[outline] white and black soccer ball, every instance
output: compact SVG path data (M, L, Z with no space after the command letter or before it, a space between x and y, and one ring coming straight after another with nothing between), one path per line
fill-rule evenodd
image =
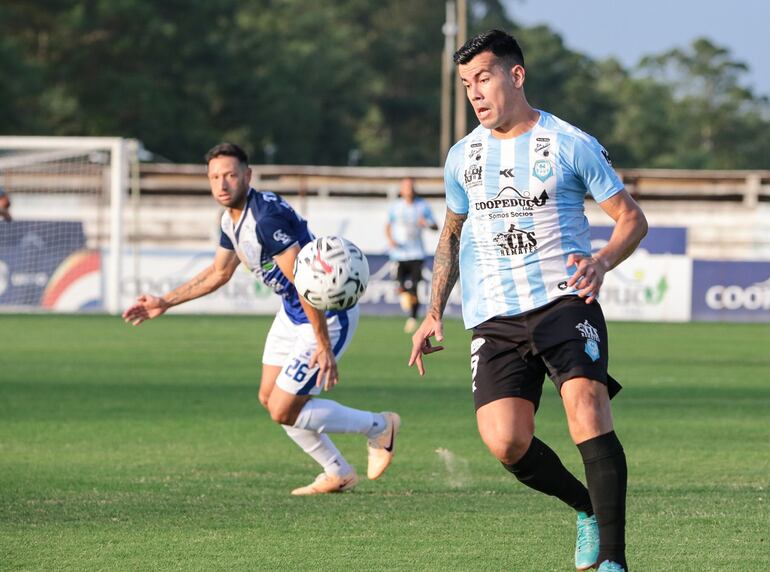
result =
M369 276L369 268L367 258L358 247L347 239L336 236L324 236L307 243L300 251L294 264L295 286L299 294L303 297L315 308L321 310L343 310L354 306L365 292Z

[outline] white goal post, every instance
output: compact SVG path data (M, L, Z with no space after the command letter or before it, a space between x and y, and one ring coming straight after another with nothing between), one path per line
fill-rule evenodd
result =
M66 284L51 282L70 267L61 260L51 260L50 251L59 248L62 258L68 255L62 244L67 239L84 250L98 253L100 282L99 302L95 309L115 314L120 312L122 255L124 248L123 204L130 188L132 175L137 173L139 141L114 137L0 136L0 186L10 198L13 221L4 226L0 220L0 309L41 309L78 310L83 308L69 308L64 304ZM69 236L43 236L43 233L67 232L82 226L80 242ZM63 304L59 307L40 302L53 297ZM37 252L40 257L38 261L28 259ZM37 251L28 244L38 240Z

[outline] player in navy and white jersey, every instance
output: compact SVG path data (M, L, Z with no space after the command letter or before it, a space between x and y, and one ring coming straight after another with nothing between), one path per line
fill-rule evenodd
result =
M423 356L444 348L431 345L430 337L443 341L442 317L450 292L460 275L464 324L473 331L470 349L472 384L479 433L490 451L524 484L562 500L577 512L576 569L584 570L597 565L601 572L627 571L625 552L625 504L627 473L625 454L613 428L609 399L620 387L608 374L607 328L597 300L605 274L632 253L647 231L646 219L611 167L608 154L594 138L551 114L531 107L524 94L525 62L516 40L504 32L493 30L474 37L455 53L455 63L480 125L450 150L445 167L447 213L434 260L431 303L425 320L414 335L410 362L424 375ZM547 373L561 394L571 437L579 449L585 466L587 488L565 468L555 453L534 435L534 419ZM616 223L610 241L592 256L584 202L589 194Z
M301 448L325 469L312 484L292 490L292 494L303 495L339 492L352 489L359 482L356 473L329 438L327 433L357 433L367 436L369 452L367 475L371 480L380 477L392 460L395 440L400 424L400 417L393 412L376 413L348 408L332 400L313 398L323 389L330 390L338 382L337 361L347 348L357 327L359 314L357 305L344 311L324 313L315 309L297 293L293 283L294 263L301 247L314 239L305 220L278 194L257 191L250 187L251 173L245 152L234 144L225 143L212 148L206 155L207 171L213 197L225 208L221 221L221 236L213 263L191 280L161 297L142 295L122 316L134 326L163 314L171 307L211 293L229 281L241 262L260 280L282 298L283 303L272 324L265 343L259 399L271 416Z
M399 287L399 295L401 307L409 315L403 330L408 333L414 332L417 326L417 319L420 303L418 295L418 287L422 279L422 269L426 254L422 238L423 229L437 230L438 226L427 201L416 195L413 178L403 178L400 187L400 199L390 206L385 232L388 243L390 260L396 264L396 277Z

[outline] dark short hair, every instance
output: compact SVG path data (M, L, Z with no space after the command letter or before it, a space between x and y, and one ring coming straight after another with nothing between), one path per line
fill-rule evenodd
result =
M248 157L245 151L238 146L232 143L224 142L213 147L205 154L204 158L207 166L212 159L222 156L228 156L237 158L242 165L247 166L248 164Z
M498 29L494 29L479 34L470 39L459 49L454 54L453 59L456 65L469 63L474 57L483 52L487 51L491 51L498 59L503 60L507 67L512 67L515 65L525 66L523 53L518 43L514 37Z

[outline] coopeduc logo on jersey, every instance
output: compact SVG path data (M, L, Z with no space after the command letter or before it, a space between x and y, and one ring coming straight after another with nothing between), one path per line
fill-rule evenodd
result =
M526 210L532 210L536 207L541 207L545 205L549 197L545 190L538 196L532 196L529 191L520 191L514 187L510 186L506 186L500 191L496 197L488 200L478 201L474 202L474 208L479 211L492 209L509 208L522 208Z

